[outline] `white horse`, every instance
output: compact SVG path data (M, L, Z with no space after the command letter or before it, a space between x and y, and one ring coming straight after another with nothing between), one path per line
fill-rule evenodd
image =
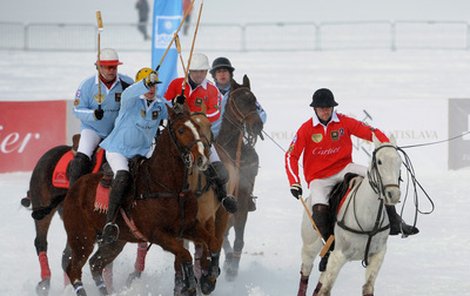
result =
M350 183L349 192L337 214L337 222L334 229L335 237L335 248L330 255L326 269L321 275L314 292L312 296L329 296L334 283L341 268L347 261L362 260L366 267L366 281L362 288L364 296L373 296L375 282L386 252L386 245L389 234L389 220L385 210L385 205L394 205L399 202L401 194L399 186L400 169L402 162L393 139L391 143L380 143L374 135L373 139L375 149L365 178L357 177ZM302 256L301 279L298 296L305 296L309 276L313 266L313 261L322 247L322 240L313 229L308 216L305 212L302 223Z

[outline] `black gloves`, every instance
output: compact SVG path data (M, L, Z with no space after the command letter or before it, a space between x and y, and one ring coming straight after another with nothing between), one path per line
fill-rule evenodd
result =
M302 189L301 185L296 183L297 184L293 184L290 188L291 194L297 199L299 199L302 195Z
M158 80L158 76L157 72L153 71L144 79L144 82L147 88L150 88L154 86L159 83L162 83Z
M94 115L97 120L101 120L103 118L104 114L104 110L100 108L94 110Z

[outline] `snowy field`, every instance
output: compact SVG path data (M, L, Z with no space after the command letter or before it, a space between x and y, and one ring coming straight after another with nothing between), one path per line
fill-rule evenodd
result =
M248 73L252 81L252 89L268 113L268 121L264 129L277 143L286 149L295 130L312 114L309 105L314 89L327 87L333 90L339 103L339 110L362 118L361 110L366 109L375 116L371 124L389 133L399 126L413 126L418 122L431 125L441 125L443 129L437 129L438 139L397 139L400 145L447 139L447 98L470 98L470 53L463 51L352 51L347 52L247 53L230 53L229 57L236 68L235 78L240 81L243 73ZM470 295L470 242L468 214L470 210L470 170L448 171L446 165L446 143L407 150L414 164L418 179L431 196L437 207L432 215L418 216L419 235L405 239L390 237L386 258L376 284L376 295L388 296L399 295L427 296ZM284 296L296 294L299 277L301 239L300 224L303 209L300 203L291 197L284 171L283 152L270 139L257 144L261 166L255 189L258 200L258 210L249 216L239 276L236 282L228 282L221 276L214 295ZM95 55L91 53L35 52L14 52L2 51L0 55L0 99L12 101L59 99L71 99L80 81L94 71L93 63ZM35 285L39 280L39 265L33 243L35 232L30 212L18 204L28 189L30 172L17 173L0 174L0 235L0 295L34 296ZM136 245L128 245L115 264L115 281L116 295L172 295L173 279L173 257L155 246L150 250L144 275L129 289L124 288L125 278L133 269ZM61 220L55 217L49 235L49 256L52 272L51 295L74 295L71 286L64 288L60 260L66 237ZM360 295L365 272L359 261L347 264L341 272L332 295ZM149 55L144 53L122 52L121 59L125 63L119 70L132 76L138 69L150 63ZM86 264L83 281L90 295L98 295ZM412 201L405 204L405 219L411 223L414 214ZM310 295L318 276L317 261L310 279ZM420 210L429 210L430 206L420 194ZM367 159L357 151L354 159L366 165ZM397 120L380 121L386 114ZM210 53L210 59L227 53ZM389 110L379 106L395 106Z

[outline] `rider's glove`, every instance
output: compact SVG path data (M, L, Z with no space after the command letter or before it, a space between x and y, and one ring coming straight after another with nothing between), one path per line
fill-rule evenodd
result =
M103 118L104 114L104 110L100 108L96 109L94 111L94 116L97 120L101 120Z
M297 199L299 199L302 195L302 188L300 184L296 183L290 187L291 194Z

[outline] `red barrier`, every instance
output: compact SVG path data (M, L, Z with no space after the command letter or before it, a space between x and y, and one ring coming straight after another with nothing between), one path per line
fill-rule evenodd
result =
M62 145L66 143L66 134L67 130L66 115L67 110L66 101L42 101L38 102L0 102L0 173L18 171L31 171L40 157L48 150L53 147L58 145Z

